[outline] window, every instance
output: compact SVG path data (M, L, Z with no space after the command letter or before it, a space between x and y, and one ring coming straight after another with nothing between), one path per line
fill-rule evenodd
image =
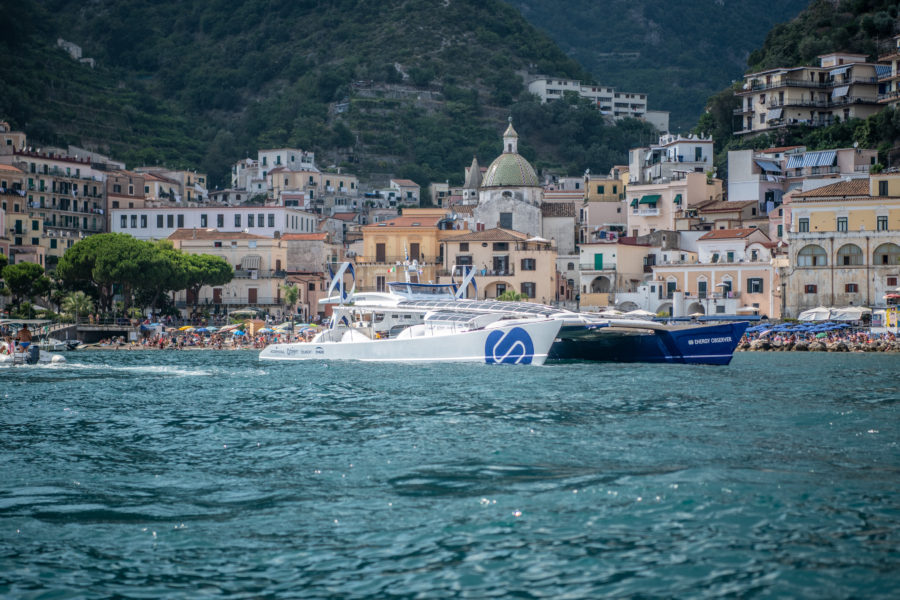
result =
M148 225L147 216L146 214L142 214L141 216L140 214L140 224L141 228L147 228Z
M220 241L214 241L214 247L218 248L222 247L222 242Z
M797 257L797 266L827 266L827 254L824 249L820 246L812 244L813 245L808 245L801 249Z
M493 244L493 251L507 251L508 249L508 243L506 242L496 242L494 243Z
M268 217L268 227L270 228L274 228L275 226L275 215L269 212Z
M157 228L163 228L163 217L162 213L157 215L156 224Z
M777 237L781 238L782 236L783 238L783 225L781 224L780 223L777 227Z
M499 225L501 228L508 229L513 229L513 214L510 212L501 212L500 214Z
M849 284L845 284L845 293L858 293L859 289L858 284L854 283L847 283Z
M886 243L878 246L874 252L874 265L888 265L893 266L900 265L900 246L893 243Z
M456 265L463 266L471 266L473 263L473 259L471 255L457 255L455 261Z
M877 216L876 231L888 231L888 216Z
M459 247L459 251L462 252L468 252L469 250L469 245L466 241L466 243L460 243Z
M131 215L130 218L131 228L137 228L137 215Z
M247 219L247 226L250 228L255 227L255 218L254 214L248 214Z
M707 286L707 280L698 280L698 298L702 299L706 298L708 293Z
M713 253L711 257L711 262L714 263L718 263L719 261L719 254L717 253Z
M121 215L120 218L120 228L125 229L123 228L127 228L127 215Z
M886 280L886 285L889 287L896 287L898 284L898 277L887 277Z
M533 258L523 258L521 261L521 269L524 271L532 271L536 270L536 260Z
M836 221L836 230L839 232L847 232L848 228L848 217L838 217Z
M55 239L51 239L50 242L50 248L52 249L56 249L57 247L57 240Z
M798 218L798 232L809 232L809 218Z
M804 292L808 294L813 294L817 293L817 285L813 284L806 284L804 287Z
M168 228L174 228L174 215L170 214L166 215L167 227Z
M878 181L878 192L879 196L888 196L888 181L884 180Z
M241 214L237 212L234 216L234 226L237 227L241 227Z
M256 248L257 246L257 241L255 240L249 240L248 243L248 248Z
M216 224L218 228L224 227L224 215L222 214L217 214L216 219Z
M182 214L178 214L177 217L177 225L180 229L184 227L184 215Z
M763 280L760 278L748 278L747 283L747 293L763 293Z
M536 284L533 282L521 282L521 293L525 294L529 298L536 298Z
M597 193L600 194L604 194L604 186L602 185L598 185L597 188Z
M694 157L695 162L702 162L703 160L702 148L700 147L696 147L695 150L695 159Z
M854 244L846 244L840 247L837 253L837 265L842 266L858 266L863 265L863 253L860 247Z
M759 255L758 250L751 250L751 254L750 259L754 262L758 261L759 257Z
M207 226L207 215L205 214L201 214L200 217L200 226L204 228L208 227Z
M726 255L726 262L731 263L735 262L734 261L734 252L732 251L728 251Z
M382 263L386 262L386 245L383 243L376 243L376 255L375 262Z
M32 220L31 223L31 227L32 231L38 231L39 229L39 224L37 220Z

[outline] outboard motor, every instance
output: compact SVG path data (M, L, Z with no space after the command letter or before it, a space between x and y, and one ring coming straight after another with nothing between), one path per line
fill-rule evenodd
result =
M40 353L40 348L35 344L31 344L28 348L26 352L26 363L31 365L35 364L39 361Z

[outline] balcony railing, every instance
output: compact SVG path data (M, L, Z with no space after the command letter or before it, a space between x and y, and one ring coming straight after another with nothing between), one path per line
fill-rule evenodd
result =
M355 259L356 264L387 265L392 265L403 264L407 258L403 256L368 257L360 256ZM441 261L437 257L419 257L418 260L420 266L433 266ZM411 261L417 258L409 255L408 261Z
M609 263L605 262L604 263L601 268L597 268L596 264L590 263L583 263L579 264L579 270L584 271L613 271L617 268L614 262Z
M249 269L245 270L239 269L234 270L234 278L249 279L258 279L273 278L280 279L286 277L286 272L283 270L278 271L274 270L267 270Z
M655 209L647 209L636 209L632 211L632 215L637 216L659 216L661 210L657 208Z
M508 277L515 276L515 268L509 267L511 268L498 270L475 268L475 276L486 277ZM445 277L450 276L461 277L462 275L461 269L457 268L452 270L446 269L439 269L436 275Z

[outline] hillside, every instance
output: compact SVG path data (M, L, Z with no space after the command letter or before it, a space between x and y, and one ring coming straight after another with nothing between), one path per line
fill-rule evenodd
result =
M670 122L673 131L685 131L694 126L704 109L707 98L744 74L750 53L759 47L772 27L790 20L808 4L810 0L674 0L667 2L647 0L570 0L563 5L553 0L510 0L530 22L556 40L567 54L580 62L600 83L613 86L622 91L649 93L650 109L671 111Z
M745 73L771 68L817 64L819 55L835 51L866 54L871 61L890 49L892 36L900 34L900 23L897 19L899 9L895 1L884 0L815 0L791 22L774 27L760 48L751 53ZM864 147L878 148L880 165L895 166L900 153L891 150L900 147L900 112L888 109L864 121L859 119L836 123L829 127L797 127L752 137L737 137L733 135L734 119L733 110L740 105L733 88L729 86L710 97L707 104L709 111L701 117L695 132L712 135L715 139L717 169L720 175L727 175L727 154L728 150L793 145L803 145L813 150L849 147L856 143Z
M513 7L498 0L398 0L376 3L360 0L294 2L171 0L149 3L136 0L98 0L89 4L73 0L23 0L4 8L17 24L15 35L2 39L6 50L0 58L0 82L9 93L0 95L0 113L42 143L97 145L134 165L153 162L195 166L207 172L214 184L227 185L229 164L263 147L293 146L316 151L320 164L343 164L361 175L393 174L418 180L458 180L474 153L484 162L500 151L499 133L508 114L538 114L551 123L584 120L574 109L561 116L548 107L517 106L525 71L536 70L583 78L590 76L550 40L527 23ZM606 169L646 130L641 126L592 127L573 150L573 141L545 135L524 141L525 151L563 169ZM96 69L77 63L54 45L58 36L82 46L84 56L96 59Z

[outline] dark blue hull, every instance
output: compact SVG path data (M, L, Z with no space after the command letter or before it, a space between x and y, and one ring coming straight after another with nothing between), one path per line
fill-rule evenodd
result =
M550 350L549 358L560 360L582 360L612 362L636 362L726 365L730 363L735 349L749 323L745 322L650 331L607 327L597 330L590 336L567 336L565 328Z

